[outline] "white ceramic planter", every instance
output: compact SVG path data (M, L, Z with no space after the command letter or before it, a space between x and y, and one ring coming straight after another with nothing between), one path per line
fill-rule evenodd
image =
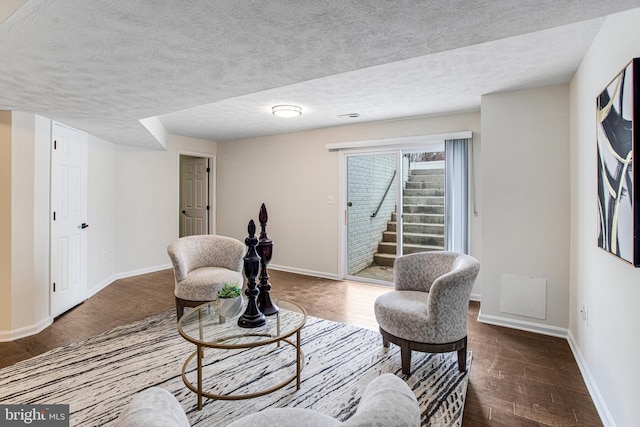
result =
M217 302L218 312L220 319L220 323L224 323L226 318L229 318L237 316L242 312L242 295L234 298L218 298Z

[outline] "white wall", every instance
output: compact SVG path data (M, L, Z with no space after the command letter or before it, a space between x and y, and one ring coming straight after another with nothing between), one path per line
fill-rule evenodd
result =
M177 193L179 152L199 153L205 156L213 156L216 152L216 143L184 137L169 136L167 151L137 151L124 148L90 135L88 151L88 281L87 288L89 297L119 277L171 266L165 247L178 236L178 200ZM1 211L3 218L10 218L10 227L2 227L2 241L11 243L0 247L0 253L11 252L2 270L0 294L4 296L0 321L0 341L34 333L49 324L49 288L50 162L51 120L33 114L13 111L2 114L2 151L10 156L9 169L11 175L2 175L1 198L10 208Z
M250 219L256 220L261 203L265 203L269 212L268 234L274 241L273 265L296 271L337 278L339 261L339 228L344 215L338 210L340 153L324 148L327 143L437 134L470 130L474 132L474 154L477 160L480 155L480 114L476 112L346 126L307 132L218 143L218 233L244 240L247 234L247 224ZM480 216L471 219L471 253L480 259ZM336 205L327 204L327 196L336 196ZM480 285L479 279L473 293L479 293ZM478 181L478 197L481 197L481 187ZM482 170L476 163L476 174Z
M11 135L11 120L12 115L11 111L0 111L0 333L11 329L11 269L12 263L11 254L12 250L11 245L12 240L11 223L11 170L12 172L11 159L12 144Z
M579 356L587 380L606 425L630 426L637 425L640 412L637 403L640 399L640 367L637 362L640 351L640 325L637 315L640 298L640 270L597 248L596 171L596 97L633 57L640 57L640 8L626 13L611 16L607 19L571 82L571 241L571 264L570 339ZM577 308L584 304L588 311L588 323L583 320Z
M6 330L15 331L19 334L36 332L49 323L49 269L49 205L50 123L47 119L28 113L13 111L11 116L11 236L7 236L11 242L11 275L10 282L1 284L11 288L10 324L5 326Z
M553 332L554 327L565 332L568 325L569 273L569 92L567 85L482 96L482 130L483 136L482 159L483 212L482 235L483 278L481 320L486 321L519 322L550 326L546 332ZM500 311L501 274L508 274L546 279L546 318L540 319Z
M167 245L178 237L178 173L179 169L178 156L179 150L204 155L216 155L216 143L191 138L169 135L167 151L144 151L118 146L116 156L116 193L114 203L117 208L115 219L115 232L117 249L116 258L116 269L119 273L130 272L141 272L171 266L166 250Z
M51 139L51 121L44 117L35 115L34 136L35 140L34 167L35 172L34 187L34 210L35 214L33 227L34 227L34 291L33 300L35 318L48 324L50 280L49 272L50 250L49 242L50 232L50 193Z
M118 170L117 165L117 149L115 145L89 134L88 143L88 168L87 185L88 191L87 222L90 226L87 230L87 250L88 254L87 267L87 289L90 296L111 282L111 277L117 273L116 262L117 243L115 230L117 229L117 213L120 209L116 202L116 196L118 192L117 183Z
M88 233L88 295L91 296L120 277L171 267L165 247L178 236L178 157L180 150L205 156L216 155L216 142L169 135L166 151L142 150L119 146L89 134L88 153L88 207L87 211Z

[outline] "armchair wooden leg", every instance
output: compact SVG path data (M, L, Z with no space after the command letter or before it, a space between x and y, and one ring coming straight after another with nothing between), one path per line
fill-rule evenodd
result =
M463 347L457 351L458 367L460 372L466 372L466 368L467 346L467 340L466 336L463 340Z
M177 322L181 318L184 312L184 307L177 298L176 300L176 310Z
M405 375L410 375L411 365L411 348L409 342L405 341L400 344L401 354L401 359L402 373Z
M382 337L383 343L383 347L385 348L389 348L389 340L386 332L380 328L380 332Z

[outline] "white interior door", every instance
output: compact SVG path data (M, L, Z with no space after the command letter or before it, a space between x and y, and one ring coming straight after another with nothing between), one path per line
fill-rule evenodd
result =
M192 235L208 234L209 230L209 175L210 171L208 158L195 157L189 156L181 156L181 181L180 198L181 202L180 207L180 237Z
M83 301L86 297L87 275L87 134L54 122L52 130L51 205L51 278L52 282L50 304L51 317L56 317Z

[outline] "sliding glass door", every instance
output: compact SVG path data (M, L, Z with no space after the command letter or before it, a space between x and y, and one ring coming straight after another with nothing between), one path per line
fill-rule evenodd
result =
M345 278L387 284L393 282L393 266L396 257L405 254L446 249L466 252L467 226L467 159L461 154L467 147L447 141L413 148L406 147L375 153L345 154L346 179L345 222Z
M397 218L396 211L398 200L398 176L399 152L392 152L380 154L362 154L346 155L346 276L388 281L394 260L398 252L395 237Z

